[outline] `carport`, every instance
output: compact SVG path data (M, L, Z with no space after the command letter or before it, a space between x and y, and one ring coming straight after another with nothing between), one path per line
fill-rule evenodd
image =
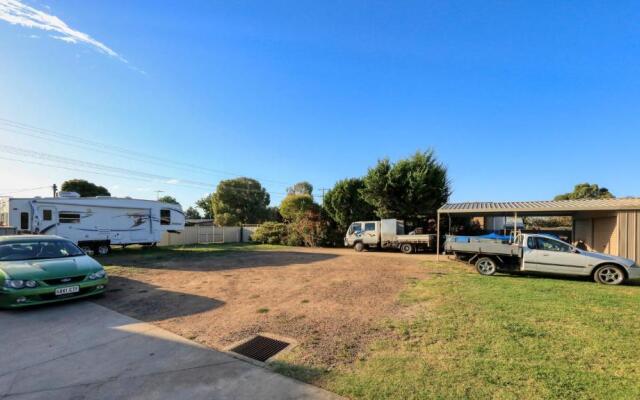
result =
M519 217L531 216L540 217L567 216L572 217L572 238L574 244L581 240L589 250L633 259L640 264L640 198L624 198L622 199L597 199L546 201L505 202L479 202L447 203L438 210L437 227L437 254L440 255L441 219L456 217L493 217L497 216L514 217L514 224Z

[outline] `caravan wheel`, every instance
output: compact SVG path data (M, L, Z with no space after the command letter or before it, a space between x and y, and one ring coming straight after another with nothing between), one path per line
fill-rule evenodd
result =
M94 249L90 247L86 246L82 246L81 249L84 252L88 255L90 256L94 254Z
M101 245L97 246L96 251L97 254L102 256L107 255L110 251L110 246L105 244L103 245Z

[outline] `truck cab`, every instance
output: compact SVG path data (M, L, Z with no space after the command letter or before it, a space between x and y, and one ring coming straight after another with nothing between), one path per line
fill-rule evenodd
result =
M369 247L377 247L380 240L380 221L358 221L352 223L345 235L344 241L345 247L352 247L357 251L361 251Z

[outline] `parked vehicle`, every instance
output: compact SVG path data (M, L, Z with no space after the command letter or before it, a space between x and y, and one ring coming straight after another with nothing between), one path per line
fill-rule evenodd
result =
M14 308L55 302L97 295L104 293L108 280L106 273L100 263L87 255L71 241L60 237L47 235L18 235L0 237L0 308Z
M184 228L185 218L180 205L170 204L155 201L126 198L104 197L81 198L76 192L62 192L59 197L49 198L0 198L0 225L16 227L19 233L43 234L57 235L69 239L86 251L103 255L109 252L111 245L123 245L138 244L153 245L160 241L163 232L181 232Z
M475 263L476 270L483 275L493 275L497 272L530 271L565 275L592 276L595 281L604 284L617 285L631 279L640 279L640 267L633 260L605 254L581 250L567 243L548 235L536 234L521 234L516 236L515 240L493 239L459 236L448 236L445 242L445 252L468 258L469 263Z
M404 253L408 254L420 249L435 249L436 243L436 234L405 234L405 229L403 221L392 219L384 219L380 221L363 221L353 222L350 226L345 236L344 241L345 247L352 247L357 251L362 251L367 248L398 249Z

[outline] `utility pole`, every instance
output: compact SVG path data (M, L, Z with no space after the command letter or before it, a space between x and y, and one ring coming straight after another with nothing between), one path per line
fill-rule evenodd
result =
M57 185L54 183L52 186L53 196L54 198L57 197Z
M322 194L322 206L324 206L324 202L325 192L331 189L323 188L318 189L321 190Z

